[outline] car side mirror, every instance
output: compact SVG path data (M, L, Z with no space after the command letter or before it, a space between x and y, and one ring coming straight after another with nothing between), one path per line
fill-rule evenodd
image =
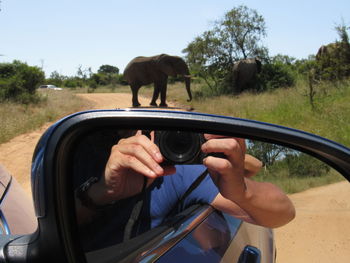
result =
M127 136L128 132L139 130L147 130L176 131L218 134L243 138L247 140L258 141L290 148L294 151L304 152L320 160L339 172L349 181L350 177L350 150L342 145L312 134L289 128L266 123L236 118L195 113L146 110L106 110L82 112L71 115L54 124L43 135L38 144L34 153L32 165L32 188L36 215L38 219L38 230L31 235L16 237L10 237L2 240L3 259L8 259L16 261L44 261L57 262L74 261L83 262L87 260L86 256L81 246L80 232L75 211L75 193L78 182L74 172L76 151L79 146L85 146L84 140L97 134L105 138L101 147L116 143L110 135L114 134L120 138ZM108 155L107 148L103 148L103 154ZM101 155L102 160L107 157ZM89 153L89 147L85 153Z

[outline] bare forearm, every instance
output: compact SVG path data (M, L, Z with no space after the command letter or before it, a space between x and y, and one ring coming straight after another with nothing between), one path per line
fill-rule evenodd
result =
M254 221L257 224L264 226L273 228L282 226L291 221L295 216L295 210L294 206L288 197L276 186L270 183L262 182L258 182L247 179L245 179L246 186L246 191L244 195L240 197L233 201L237 203Z

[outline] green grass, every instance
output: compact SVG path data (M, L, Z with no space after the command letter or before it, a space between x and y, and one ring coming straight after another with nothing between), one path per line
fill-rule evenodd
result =
M330 84L316 87L315 108L312 108L307 95L307 87L306 83L299 81L296 87L257 94L247 92L237 96L223 96L195 99L191 102L186 102L187 95L183 84L170 85L168 91L168 101L171 97L174 102L184 106L189 105L193 107L195 111L250 119L267 122L299 129L319 135L343 144L350 147L350 81L337 85ZM199 85L193 85L193 90L199 89Z
M315 108L311 107L307 93L307 84L300 80L295 87L257 94L247 92L237 96L222 96L206 98L194 98L192 102L187 102L187 95L184 83L169 84L167 98L178 106L193 107L195 111L200 112L245 118L287 126L317 134L350 147L350 81L339 84L324 84L316 87ZM50 91L42 93L43 101L37 105L26 106L13 103L0 103L0 143L4 143L17 135L36 129L47 122L56 120L66 115L84 109L89 103L71 95L75 93L92 92L85 87L73 90L66 89L60 92ZM309 188L339 181L344 178L332 172L328 175L320 177L289 178L285 177L268 176L262 177L258 175L257 180L269 181L279 186L288 193L300 192ZM131 93L129 86L117 86L116 88L104 87L93 90L97 93L122 92ZM139 95L151 98L153 91L152 86L140 88ZM196 95L201 88L200 83L192 83L192 93Z
M316 87L316 94L314 98L314 107L311 106L308 95L307 83L302 81L298 81L297 85L293 88L277 90L258 94L246 92L238 96L222 96L207 98L196 98L191 102L186 101L187 95L183 84L178 83L174 85L170 85L168 91L168 100L172 97L172 101L185 107L191 106L195 111L250 119L277 124L298 129L316 134L343 144L348 147L350 146L350 81L344 82L336 85L332 83L323 84ZM340 181L345 179L338 173L333 171L327 175L316 177L290 177L287 175L282 177L270 176L258 176L256 180L261 180L271 182L277 185L287 193L294 193L306 190L310 188L324 185ZM198 84L192 86L193 93L201 87Z
M48 90L40 92L42 98L42 102L35 104L25 105L9 102L0 103L0 121L1 125L0 134L0 143L3 143L18 135L37 129L47 122L55 121L60 118L80 110L89 103L80 99L72 94L69 90L55 91Z
M323 176L315 177L291 177L285 176L281 177L271 176L265 176L263 172L252 178L256 181L263 182L269 182L274 184L281 188L285 193L290 194L299 192L304 191L308 189L325 185L342 181L344 180L344 177L334 170L330 170L332 171L328 174Z

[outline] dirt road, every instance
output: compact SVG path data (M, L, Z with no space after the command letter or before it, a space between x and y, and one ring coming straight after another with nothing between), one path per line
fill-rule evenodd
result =
M275 232L277 247L277 262L287 263L298 262L318 263L329 262L335 263L339 262L350 262L350 184L346 182L342 182L331 185L312 189L301 193L290 195L290 197L296 206L297 216L294 221L283 227L276 229ZM4 144L0 145L0 163L4 165L26 190L30 195L30 169L32 153L37 142L41 135L50 124L48 124L34 132L21 135ZM131 101L130 94L117 94L81 94L80 97L87 99L95 103L95 109L109 109L130 107ZM149 105L149 99L139 98L142 105Z
M43 133L52 123L48 123L36 131L18 136L6 143L0 145L0 163L13 175L14 175L18 182L23 186L27 193L31 195L30 176L31 159L36 145L40 137ZM105 94L83 94L77 95L83 98L91 101L95 104L94 109L110 109L131 107L131 99L130 94ZM140 97L139 100L142 105L148 105L150 100Z

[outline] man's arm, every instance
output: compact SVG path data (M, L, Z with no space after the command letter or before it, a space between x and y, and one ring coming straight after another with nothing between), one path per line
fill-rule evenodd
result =
M243 197L237 198L233 201L224 197L219 193L213 201L212 206L221 211L225 212L248 222L267 227L274 228L282 226L291 221L295 216L295 210L293 205L289 199L281 190L271 183L258 182L245 178L245 183L247 188L246 193Z
M160 164L163 160L158 147L150 140L145 136L138 133L134 136L124 139L119 140L118 144L114 145L106 165L104 173L98 181L92 184L86 192L89 199L93 202L94 206L98 206L102 207L119 200L133 196L141 192L144 180L144 177L148 177L147 186L151 184L157 176L162 176L172 174L176 171L174 166L165 167L161 167ZM79 225L83 225L91 221L96 214L96 210L85 206L77 197L75 199L77 218Z
M232 138L212 137L202 147L203 152L223 152L227 157L227 159L208 157L204 160L204 164L208 167L211 176L214 182L217 186L220 192L211 204L219 210L223 211L252 223L272 228L281 226L292 220L295 216L295 209L289 198L276 186L270 183L262 182L256 182L247 178L257 173L261 167L261 162L252 156L245 154L246 147L243 139Z

